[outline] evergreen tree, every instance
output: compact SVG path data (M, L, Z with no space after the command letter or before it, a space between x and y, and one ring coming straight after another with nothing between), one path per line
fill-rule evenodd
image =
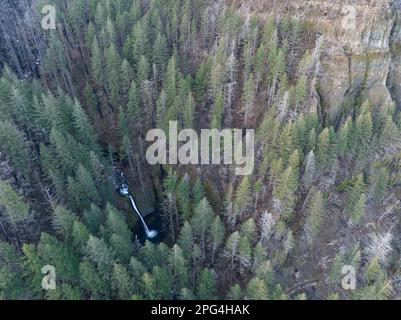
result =
M210 300L215 299L215 295L216 291L215 282L212 272L208 269L204 268L200 273L198 280L197 288L196 293L197 298L201 300Z
M112 252L103 240L91 235L88 240L85 251L87 256L95 265L97 270L100 274L105 280L110 280L111 278L112 269L114 264L115 259Z
M86 294L92 299L98 299L107 298L109 289L108 284L103 278L98 276L98 272L92 262L86 261L82 261L79 267L80 281L81 287Z
M319 166L323 169L327 169L331 164L330 153L331 155L330 146L330 140L329 129L325 128L321 133L318 138L317 149L317 158Z
M248 282L246 290L246 297L251 300L267 300L268 298L268 291L264 282L264 281L256 277L254 277Z
M159 266L155 266L152 271L152 276L154 280L156 292L156 297L159 299L167 300L171 300L172 298L172 286L171 281L170 274L167 269Z
M193 247L194 243L193 234L192 228L188 221L186 221L181 229L180 234L178 238L177 244L181 247L185 255L185 256L189 256L192 252Z
M376 203L380 203L383 199L386 193L389 181L389 175L388 170L384 167L383 167L374 171L371 177L371 194L373 199Z
M250 184L249 177L245 176L242 180L238 188L235 196L234 207L234 211L235 215L241 219L243 216L249 209L251 199L250 192Z
M199 203L204 197L204 188L200 178L198 177L197 177L194 184L192 189L193 197L193 202L195 203Z
M78 101L76 100L73 108L73 112L74 126L77 131L80 142L91 150L98 152L98 147L96 141L95 134L92 127L91 123L88 117L85 113Z
M359 199L355 204L353 211L350 212L350 217L352 222L354 223L358 223L363 217L365 212L366 198L365 194L362 194Z
M23 270L23 260L12 245L5 242L0 242L0 298L3 299L11 299L9 300L23 299L27 296L29 292L26 287L26 283L23 278L21 273Z
M355 178L353 185L348 187L346 191L346 195L347 197L345 209L347 213L351 216L353 215L355 208L356 205L361 198L362 193L364 193L365 185L362 173Z
M132 283L130 277L125 267L119 264L115 264L113 267L112 280L112 286L113 290L115 293L116 298L122 300L127 300L131 298L132 292L132 287L131 289Z
M231 285L227 298L231 300L239 300L243 299L243 293L241 288L239 284L236 284L232 286Z
M78 256L71 247L64 244L59 241L54 237L46 233L42 233L37 248L37 253L39 257L41 262L43 263L41 267L46 264L54 266L57 271L57 279L63 283L67 282L71 284L75 284L77 283L79 268L79 263Z
M106 208L107 214L106 224L106 228L110 235L110 239L109 243L114 252L116 257L122 262L128 262L131 256L132 252L132 242L131 244L132 235L130 230L123 217L121 213L119 212L109 204L108 204Z
M70 211L64 208L65 207L58 206L55 210L53 214L52 226L59 234L63 236L66 241L70 241L73 231L73 227L76 216Z
M322 221L325 215L325 204L323 196L320 191L313 191L314 193L310 201L308 212L308 215L305 221L305 225L304 227L307 239L307 241L311 244L318 233L320 229Z
M256 86L254 76L253 74L250 74L248 78L245 82L243 92L243 98L244 120L244 124L246 128L249 124L249 119L252 112L254 108L255 104Z
M72 227L72 237L73 241L72 242L75 248L79 251L83 251L83 250L90 235L89 231L84 224L79 221L80 220L75 220Z
M0 152L4 153L18 172L22 173L27 180L30 176L30 158L28 154L27 143L25 138L21 131L18 130L14 125L7 121L0 121Z
M211 262L212 266L214 264L216 252L222 244L224 239L225 233L225 228L223 223L218 215L217 214L211 223L210 228L210 235L211 241L210 239L211 247Z
M172 276L174 287L174 292L180 292L181 289L187 287L189 279L188 278L188 269L187 262L184 256L182 249L178 245L174 245L171 250L168 259L168 265Z
M183 219L188 219L191 217L192 209L191 211L190 190L189 184L186 180L184 176L178 185L177 190L177 199L179 211Z
M224 252L225 250L225 255L230 259L230 263L231 271L233 271L236 260L238 254L238 250L240 238L239 232L237 231L236 231L230 235L226 241L225 247Z
M210 227L213 217L213 211L209 203L206 198L203 198L198 204L195 209L195 211L191 222L195 236L199 239L200 245L202 249L202 253L203 257L206 257L206 244L208 235L210 231Z
M302 179L302 186L307 190L311 187L313 183L315 178L316 170L315 156L313 150L311 150L308 154L305 160L305 163L304 167L305 167L304 173Z
M28 216L30 208L26 202L23 197L18 194L9 183L0 180L0 207L9 217L13 224L24 219Z

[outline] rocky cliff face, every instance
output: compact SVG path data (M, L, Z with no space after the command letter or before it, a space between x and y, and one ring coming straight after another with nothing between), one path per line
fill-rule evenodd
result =
M321 65L317 87L321 100L322 109L326 110L333 120L337 117L339 109L346 103L356 99L369 97L373 104L377 105L390 104L394 102L401 105L401 20L398 16L401 7L400 0L265 0L263 1L249 1L245 2L233 1L232 4L238 7L245 13L250 11L263 17L271 15L277 16L288 15L305 19L310 22L311 28L322 36L323 44L323 51L321 57Z

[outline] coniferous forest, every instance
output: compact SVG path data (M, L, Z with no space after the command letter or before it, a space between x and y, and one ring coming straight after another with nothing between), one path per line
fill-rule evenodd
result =
M398 299L401 293L401 104L397 99L397 85L389 85L389 99L379 99L370 90L370 69L377 68L378 54L344 55L346 70L337 69L346 88L339 104L323 95L325 87L336 90L338 83L323 83L321 79L328 73L325 63L332 53L325 35L306 17L285 11L269 15L279 1L275 1L263 11L253 10L242 1L180 0L52 0L56 13L55 29L42 29L41 24L45 0L2 1L0 8L0 299L177 299L186 300L233 299L237 300L328 299ZM146 158L148 130L159 128L169 132L169 121L178 121L178 129L223 129L238 128L255 130L254 170L251 175L236 175L234 165L149 164ZM157 231L157 237L149 238L129 199L121 194L121 185L128 189L149 228ZM43 288L46 267L53 267L56 276L54 288ZM354 269L355 286L350 290L344 286L345 268ZM397 45L390 45L393 59L401 54ZM363 66L361 80L357 80L355 64Z

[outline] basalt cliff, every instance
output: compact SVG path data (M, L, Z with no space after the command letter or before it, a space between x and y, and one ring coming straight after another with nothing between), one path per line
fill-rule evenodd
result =
M394 103L399 106L401 102L401 89L399 83L401 79L401 57L400 53L401 37L401 2L390 0L299 0L293 1L268 0L264 1L228 1L235 6L244 14L252 13L262 17L273 16L277 18L287 15L304 19L310 24L310 28L317 33L315 46L321 46L320 65L316 87L320 105L333 119L337 116L339 109L359 98L364 99L368 97L373 104L380 105Z

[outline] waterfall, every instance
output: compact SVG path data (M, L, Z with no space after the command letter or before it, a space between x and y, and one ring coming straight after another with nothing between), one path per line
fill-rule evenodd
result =
M143 225L147 238L152 239L150 238L155 238L157 235L157 231L155 230L149 230L149 229L146 223L138 209L132 196L129 193L129 198L131 202L133 209L135 210L139 217Z
M125 197L129 197L131 204L133 208L136 212L140 219L144 228L146 235L147 238L150 239L155 238L158 234L159 233L155 230L149 230L149 229L143 217L139 211L136 205L134 200L129 191L128 185L123 173L124 172L117 172L116 170L116 176L114 184L116 187L121 196Z

